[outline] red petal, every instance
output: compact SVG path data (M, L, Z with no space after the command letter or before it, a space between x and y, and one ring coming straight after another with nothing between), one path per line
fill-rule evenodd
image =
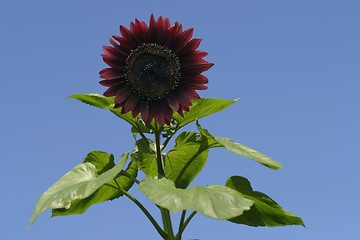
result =
M126 84L125 81L125 79L115 79L113 80L103 80L99 82L102 86L110 87L120 84Z
M204 64L208 63L209 62L203 59L197 59L199 60L189 61L183 61L182 59L181 66L183 68L185 68L190 67L195 65Z
M104 54L100 55L103 57L103 61L107 64L113 68L119 69L123 69L125 64L123 61L121 61L117 60L110 56L108 56Z
M194 51L198 48L202 40L203 39L197 38L195 38L193 39L186 44L186 46L185 46L177 53L179 57L185 56Z
M191 104L191 103L190 99L186 97L184 93L180 92L176 97L179 103L184 106L190 106ZM181 91L180 89L179 91Z
M170 20L167 18L163 18L160 16L157 21L157 27L158 25L157 34L157 42L158 44L163 45L165 41L166 37L166 35L170 26Z
M177 53L188 43L191 38L193 34L193 28L190 28L181 33L175 41L170 47L175 53Z
M196 51L191 52L185 56L181 56L181 57L179 56L181 60L181 62L182 64L188 62L194 62L199 60L207 56L208 54L207 52L199 50L194 50Z
M132 111L132 116L135 118L141 111L141 109L142 103L140 99L139 100L137 104Z
M152 104L153 108L152 107L153 116L156 122L160 125L164 123L164 105L161 101L157 101Z
M149 42L156 42L157 38L157 23L155 19L153 14L151 14L149 28L148 34L149 40Z
M131 89L126 86L123 86L123 87L119 89L116 93L114 102L115 102L116 105L119 105L125 101L129 96L132 92L131 93Z
M115 85L110 87L102 94L107 97L115 96L117 92L121 89L121 85Z
M175 23L169 30L166 36L166 39L164 45L168 47L170 47L180 34L182 31L182 25L177 22L175 22Z
M110 38L110 42L113 46L115 50L116 50L118 55L125 59L127 58L125 57L127 57L129 53L128 53L129 51L125 49L121 46L118 45L114 40L115 39Z
M194 64L194 65L182 68L182 72L191 72L200 73L208 70L215 64L211 63L203 63L199 64Z
M123 109L126 112L128 112L134 109L136 106L139 100L139 98L137 94L131 94L126 100L124 104Z
M164 106L164 120L165 124L170 125L170 122L172 118L173 114L173 110L167 106Z
M112 36L113 38L114 39L119 42L121 47L125 50L129 51L136 48L137 46L136 42L131 42L124 38L120 36Z
M202 84L200 84L196 82L182 82L182 85L188 88L191 88L195 90L204 90L208 89L208 87Z
M147 126L149 126L151 122L151 118L149 121L149 106L147 98L146 100L142 101L141 110L141 117L143 121L144 121Z
M175 111L177 111L179 108L179 104L175 96L174 96L170 94L171 95L168 95L166 99L169 106L169 107Z
M192 82L196 82L199 83L204 84L208 83L208 78L205 76L197 74L198 75L190 74L188 75L190 76L183 76L181 77L182 81L188 82L188 81Z
M196 91L192 88L188 88L186 89L182 89L185 95L186 93L187 97L187 98L192 99L200 99L200 97Z
M146 43L148 40L147 35L148 27L146 23L138 20L139 19L135 19L135 24L132 24L130 29L133 31L134 35L136 38L139 44L142 43Z
M107 68L100 71L100 77L105 79L108 80L123 78L125 77L125 73L124 73L123 69L119 69Z

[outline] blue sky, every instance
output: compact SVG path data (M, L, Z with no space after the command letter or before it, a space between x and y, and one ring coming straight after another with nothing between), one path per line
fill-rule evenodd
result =
M119 34L119 24L126 26L136 18L147 21L151 13L169 17L172 22L179 21L187 28L195 27L194 36L204 39L199 49L209 52L207 60L216 64L207 74L209 90L200 92L201 96L231 99L242 98L239 102L222 113L202 120L201 124L215 135L227 137L264 152L283 164L285 169L276 171L268 169L250 160L244 159L220 149L212 150L207 165L193 184L223 184L231 175L242 175L249 179L255 189L268 194L284 207L302 217L307 227L254 228L211 219L197 215L185 234L183 239L250 239L254 240L283 239L299 240L336 239L356 239L359 234L360 167L358 150L360 146L360 93L360 27L360 1L307 1L158 1L15 1L5 0L0 3L0 27L1 109L0 128L1 168L0 181L2 192L0 199L1 214L0 239L9 240L30 239L93 239L97 238L134 239L159 239L148 221L134 205L125 198L94 206L82 215L52 218L49 211L42 214L29 230L28 223L38 197L54 182L82 160L90 150L100 150L112 153L117 157L133 148L129 126L111 114L65 98L74 93L103 92L105 88L98 84L98 72L106 66L100 57L102 45L108 45L109 36ZM134 188L133 194L146 202L145 198Z

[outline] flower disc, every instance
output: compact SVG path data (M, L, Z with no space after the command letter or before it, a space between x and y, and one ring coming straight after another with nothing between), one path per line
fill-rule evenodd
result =
M182 115L184 111L189 111L191 100L200 98L196 91L208 89L205 85L209 80L201 73L211 68L213 64L203 59L208 53L197 49L202 39L196 38L192 39L193 29L182 30L182 25L176 22L171 28L169 18L160 17L156 20L151 14L149 26L143 21L136 20L130 24L130 29L120 25L121 36L113 36L110 40L111 46L104 46L103 60L111 67L100 70L100 77L104 79L99 83L109 88L104 92L104 96L114 96L115 107L121 107L121 113L132 112L133 118L139 114L147 126L154 120L159 124L169 124L175 111Z

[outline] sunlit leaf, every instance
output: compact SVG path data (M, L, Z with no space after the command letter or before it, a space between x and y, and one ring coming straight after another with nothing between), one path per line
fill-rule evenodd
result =
M197 186L189 189L183 189L175 188L174 183L170 180L165 178L157 179L148 177L140 183L140 191L156 204L160 206L168 209L173 212L177 212L183 210L193 210L201 213L209 217L225 220L241 215L244 211L249 210L254 201L245 198L232 189L224 186L209 186L205 187L201 186Z
M123 192L118 190L117 183L124 190L127 191L133 186L134 182L129 177L122 175L118 177L114 179L116 179L117 184L112 180L103 185L92 194L84 199L74 200L71 205L70 209L61 208L52 210L52 216L63 216L75 214L80 214L84 213L87 209L93 205L110 200L113 200L122 196L123 196ZM129 174L134 178L136 178L138 171L137 162L131 161L128 165L125 171Z
M30 221L30 225L34 222L38 215L47 209L55 209L62 208L69 209L73 201L86 198L92 194L103 185L113 179L122 169L127 159L128 154L124 154L117 165L100 175L98 175L96 167L91 163L87 162L79 164L63 176L46 191L39 199L37 203L32 217Z
M245 213L229 220L229 221L240 224L243 224L251 226L268 226L272 227L276 226L295 225L300 225L304 226L302 219L284 209L279 205L275 201L265 194L253 190L249 182L246 178L238 176L233 176L227 180L226 185L227 186L235 190L243 196L254 201L254 204L249 211L243 212Z
M202 99L198 99L192 100L192 105L189 112L184 112L184 117L181 116L177 113L175 113L173 117L178 123L178 128L182 127L196 120L197 119L210 115L223 110L227 108L233 104L238 101L238 99L234 100L230 100L211 98L200 98Z
M239 143L235 142L229 138L224 138L213 136L205 129L201 128L201 126L197 122L197 126L202 135L206 136L208 138L208 142L211 147L224 147L228 150L236 154L253 160L263 165L272 169L278 169L282 167L282 165L278 162L272 159L266 155L256 150Z
M75 99L87 104L100 108L109 110L117 116L122 119L123 119L129 123L133 126L136 126L137 120L138 122L139 117L137 117L133 118L131 112L129 112L125 114L121 114L121 108L114 108L114 97L106 97L102 95L93 93L88 93L86 94L74 94L68 97L69 98Z

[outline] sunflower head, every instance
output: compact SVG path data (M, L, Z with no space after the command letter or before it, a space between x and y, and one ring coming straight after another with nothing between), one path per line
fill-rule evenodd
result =
M133 118L140 114L143 121L149 126L153 119L159 125L165 124L169 125L175 111L182 115L184 111L189 111L191 100L201 98L195 90L205 90L208 79L201 74L214 65L203 59L208 53L197 49L202 39L196 38L192 39L193 29L182 30L182 25L176 22L171 27L169 19L160 16L157 20L151 14L149 26L145 22L137 20L130 23L130 29L120 25L121 36L113 36L110 40L111 46L104 46L103 61L110 66L100 71L100 77L104 79L99 83L109 88L104 92L104 96L114 96L115 107L121 107L121 113L132 112Z

